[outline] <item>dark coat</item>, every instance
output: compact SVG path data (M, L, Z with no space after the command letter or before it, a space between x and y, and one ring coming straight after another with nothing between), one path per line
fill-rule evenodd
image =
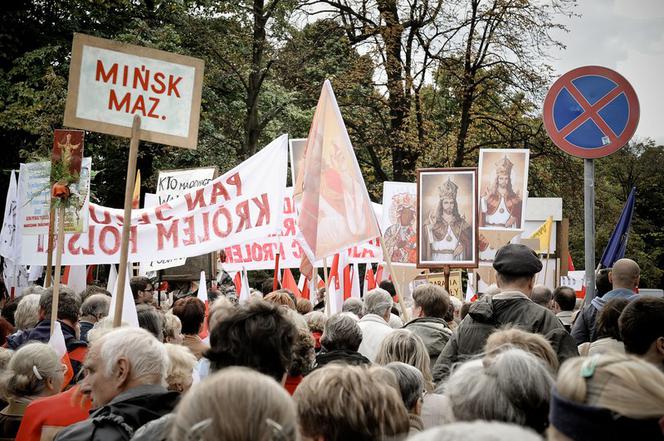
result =
M48 343L50 339L50 320L46 319L39 322L34 328L18 332L12 335L7 338L7 348L15 350L24 344L30 341L35 341L44 343ZM75 379L77 378L80 370L87 346L87 343L77 338L75 330L68 325L60 321L62 331L72 367Z
M314 369L324 366L330 363L341 363L351 365L360 365L371 364L370 360L358 352L343 349L330 351L326 351L323 349L316 357Z
M409 330L420 337L423 341L430 357L431 366L433 367L439 355L442 351L452 335L452 331L444 319L432 317L420 317L409 322L402 327Z
M588 342L593 342L597 339L595 326L598 315L608 301L614 298L624 298L630 300L634 299L636 295L633 291L621 288L617 288L606 293L601 297L595 297L589 305L584 306L582 310L578 313L576 318L572 326L571 334L574 338L578 345Z
M88 419L72 425L61 431L55 439L59 441L129 441L138 429L147 423L171 412L175 406L179 397L177 392L168 391L160 385L143 385L131 389L120 394L107 404L91 413Z
M560 363L571 357L578 356L578 352L576 343L553 312L533 302L522 293L515 291L509 291L497 295L492 298L484 298L472 304L468 314L460 324L439 356L433 369L434 380L438 382L445 378L454 364L472 358L483 351L484 346L489 335L497 329L506 325L514 326L528 332L541 334L548 339L557 355Z

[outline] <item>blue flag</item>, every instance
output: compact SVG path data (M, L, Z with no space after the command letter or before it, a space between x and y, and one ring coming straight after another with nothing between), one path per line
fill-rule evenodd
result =
M629 231L632 219L635 203L635 198L636 188L633 187L630 193L614 230L603 253L600 263L603 268L610 268L618 260L624 257L629 235Z

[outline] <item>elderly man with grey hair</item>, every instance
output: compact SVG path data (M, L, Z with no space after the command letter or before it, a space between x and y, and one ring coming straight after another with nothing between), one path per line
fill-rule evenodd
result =
M389 326L388 322L390 318L393 301L391 296L387 291L380 288L377 288L368 292L364 299L363 316L358 323L362 332L363 338L358 351L372 362L374 362L378 353L381 343L394 329Z
M93 341L84 365L86 376L82 381L80 389L82 393L90 396L94 410L87 419L68 427L59 433L55 440L79 441L86 440L130 440L139 427L172 411L179 395L177 392L168 392L164 386L169 363L165 346L146 331L139 328L122 327L109 332Z
M352 365L367 365L371 363L367 358L358 352L363 336L354 314L347 312L342 312L331 316L327 321L322 335L320 340L321 346L321 352L316 356L315 369L331 363L342 363Z
M98 321L107 316L109 312L110 302L110 298L104 294L93 294L87 297L81 306L81 316L79 321L80 331L80 339L83 341L88 342L88 333Z
M362 318L363 307L363 303L362 299L350 297L344 301L342 308L342 312L349 312L355 314L358 318Z

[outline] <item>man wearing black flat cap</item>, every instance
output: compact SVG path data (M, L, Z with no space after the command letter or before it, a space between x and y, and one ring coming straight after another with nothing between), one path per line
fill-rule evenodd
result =
M578 356L576 343L552 311L533 302L530 297L535 281L535 276L542 268L542 264L534 251L522 244L508 244L498 250L494 260L493 266L497 273L497 284L501 292L491 297L485 297L471 305L467 316L461 323L440 354L433 369L434 380L438 382L445 378L453 364L467 360L482 352L488 336L497 329L506 326L517 327L525 331L544 335L552 345L557 354L560 363L571 357Z

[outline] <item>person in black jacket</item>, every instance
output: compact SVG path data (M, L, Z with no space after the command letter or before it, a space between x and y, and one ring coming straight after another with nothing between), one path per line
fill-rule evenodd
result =
M509 244L498 250L493 265L497 273L497 283L502 292L489 298L484 298L472 304L468 314L448 342L438 358L433 370L434 381L439 382L449 374L449 370L455 363L472 358L481 352L489 335L497 329L506 325L515 326L525 331L542 334L548 339L557 355L560 364L567 359L578 355L576 342L568 333L552 311L534 303L529 297L534 285L535 276L542 268L542 264L534 251L521 244Z
M179 393L167 390L164 386L168 363L168 356L164 345L148 332L139 328L124 327L113 330L93 342L84 365L86 376L81 383L81 392L91 397L93 410L88 419L72 425L61 431L55 439L62 441L83 441L130 440L138 429L147 423L163 416L172 411L179 397Z
M354 318L349 313L338 313L329 318L326 323L321 339L321 352L316 356L315 369L334 362L352 365L359 365L370 364L369 360L357 351L362 340L362 331Z

